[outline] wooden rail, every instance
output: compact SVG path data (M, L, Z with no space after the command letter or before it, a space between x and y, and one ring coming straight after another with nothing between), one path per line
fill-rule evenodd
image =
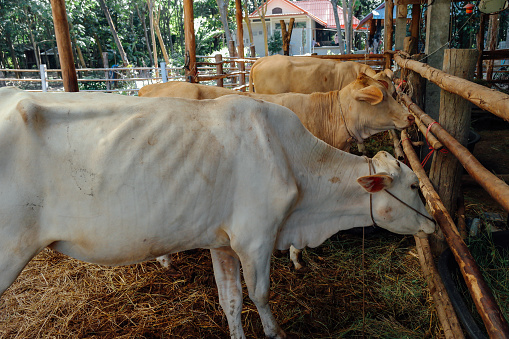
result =
M466 245L460 235L451 217L443 205L431 182L426 175L405 131L402 134L402 140L403 148L413 170L419 178L420 186L433 215L442 230L461 271L473 300L491 339L496 338L509 338L509 327L499 308L491 291L485 281L479 268Z
M433 119L412 102L408 95L402 93L401 97L406 106L415 114L419 117L422 122L427 125L430 130L437 138L460 162L470 175L474 179L506 210L509 211L509 186L502 180L488 170L469 152L467 148L462 145L455 139Z
M393 56L397 64L403 68L407 68L418 73L423 77L434 83L444 90L458 95L468 100L481 108L491 112L509 122L509 95L495 90L489 89L481 85L476 84L461 78L454 76L417 61L406 59L400 53Z

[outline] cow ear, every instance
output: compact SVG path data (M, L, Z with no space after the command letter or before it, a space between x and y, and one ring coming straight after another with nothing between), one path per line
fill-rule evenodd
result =
M365 101L371 104L371 105L375 105L383 101L384 96L383 95L382 91L377 87L373 85L370 85L355 92L354 95L354 99L360 101Z
M393 80L394 78L394 72L392 70L388 69L384 69L383 73L384 72L387 75L390 80Z
M369 193L375 193L390 187L392 183L393 179L390 175L382 173L371 175L360 177L356 181Z
M379 84L380 82L387 90L389 87L389 85L387 81L383 80L378 80Z

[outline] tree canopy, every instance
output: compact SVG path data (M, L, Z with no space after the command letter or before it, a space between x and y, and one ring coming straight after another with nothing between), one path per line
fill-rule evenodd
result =
M47 64L49 68L59 67L55 54L56 46L50 0L30 0L26 1L0 0L0 68L37 68L40 62ZM105 14L100 5L100 0L66 0L66 8L76 64L84 62L86 67L103 67L101 52L108 52L109 66L122 64L122 59ZM130 63L139 66L148 66L153 64L152 46L148 0L103 0L109 13L117 35ZM182 65L183 59L184 41L183 4L182 0L151 0L155 18L159 18L158 23L162 40L172 62ZM197 55L208 55L227 46L224 36L224 32L215 0L194 0L195 29L197 50ZM228 11L228 21L231 29L235 29L234 6L229 2ZM161 43L156 41L157 55L162 56ZM84 58L81 62L80 52Z

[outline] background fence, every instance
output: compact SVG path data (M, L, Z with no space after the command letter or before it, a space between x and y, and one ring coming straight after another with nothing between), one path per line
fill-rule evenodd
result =
M76 69L80 91L87 92L116 92L129 95L135 95L140 88L148 84L171 81L186 81L185 75L185 66L179 67L168 66L165 62L161 62L160 67L121 67ZM198 81L205 84L227 87L236 90L244 90L247 86L251 64L255 62L255 58L242 59L230 57L224 57L219 54L214 56L199 56L198 67ZM46 69L46 65L42 64L40 69L0 69L0 86L15 86L28 91L41 92L48 92L63 91L63 83L60 69ZM241 62L246 66L244 71L240 71Z

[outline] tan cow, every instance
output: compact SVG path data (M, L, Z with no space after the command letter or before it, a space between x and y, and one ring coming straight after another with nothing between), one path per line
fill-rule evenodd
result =
M409 127L414 121L414 117L400 105L389 94L386 88L378 82L361 73L356 80L341 90L331 91L327 93L318 92L310 94L293 93L273 94L244 93L218 87L178 82L148 85L139 90L139 95L146 97L176 97L194 99L211 99L226 95L235 94L243 95L281 105L291 109L299 118L307 129L317 137L339 149L347 151L353 141L360 143L373 134L390 129L403 129Z
M261 58L256 61L251 68L250 84L250 91L265 94L271 94L292 92L301 93L326 92L334 90L339 90L345 87L356 79L361 72L383 82L388 90L390 95L394 94L395 90L392 80L392 71L388 70L377 73L368 65L353 61L340 62L329 59L322 59L311 57L294 57L278 55L274 55Z

